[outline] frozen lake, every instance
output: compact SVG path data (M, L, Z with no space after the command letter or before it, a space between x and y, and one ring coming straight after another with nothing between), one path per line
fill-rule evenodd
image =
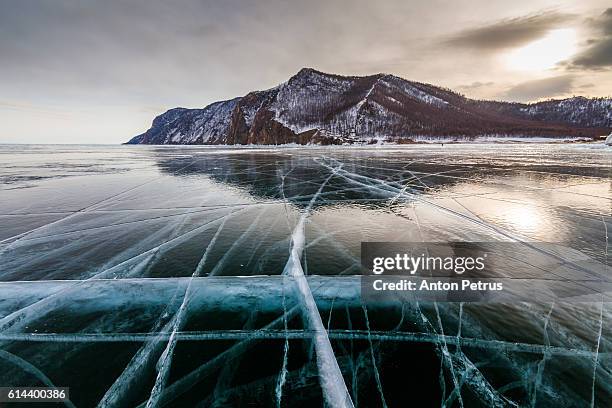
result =
M555 242L601 266L596 281L609 285L609 237L612 230L612 149L599 144L447 145L372 148L270 148L0 145L0 386L70 386L71 401L76 407L103 406L321 406L324 402L333 406L522 406L567 407L612 405L611 311L610 303L552 303L539 301L511 304L433 303L364 304L359 297L360 245L362 241L450 242L455 241Z

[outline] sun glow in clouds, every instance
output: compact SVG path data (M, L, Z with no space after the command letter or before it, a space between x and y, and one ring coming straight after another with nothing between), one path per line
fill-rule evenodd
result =
M552 68L558 63L569 58L577 52L576 37L576 33L574 29L560 29L550 31L547 35L540 39L512 51L504 57L506 63L510 68L527 71L540 71Z

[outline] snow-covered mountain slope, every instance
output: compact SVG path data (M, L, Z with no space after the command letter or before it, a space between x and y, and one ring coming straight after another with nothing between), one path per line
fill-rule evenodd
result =
M138 144L211 144L224 143L231 121L231 115L240 98L236 98L228 101L216 102L202 109L195 109L177 108L171 109L155 118L150 129L146 132L133 138L129 143Z
M286 82L269 90L252 92L242 97L214 103L202 109L174 108L155 118L150 129L127 142L133 144L246 144L319 143L323 144L365 142L381 139L404 142L416 137L500 135L517 136L596 136L608 133L612 128L612 98L591 99L579 97L528 104L471 100L453 91L384 74L359 77L328 74L305 67Z
M583 97L574 97L558 101L548 101L522 107L521 111L525 113L529 117L540 120L546 120L577 124L577 125L599 127L605 128L611 126L612 120L612 99L608 98L595 98L591 99Z

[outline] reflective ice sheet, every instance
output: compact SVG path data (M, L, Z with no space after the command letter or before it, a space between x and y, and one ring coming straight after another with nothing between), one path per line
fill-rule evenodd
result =
M612 153L600 145L448 145L366 149L170 147L8 146L0 147L0 282L0 384L69 386L75 406L241 406L251 404L270 406L473 406L609 406L612 400L610 369L610 308L608 303L552 304L537 301L518 304L399 303L365 304L359 296L359 250L361 241L491 241L556 242L583 254L605 268L607 278L612 194Z

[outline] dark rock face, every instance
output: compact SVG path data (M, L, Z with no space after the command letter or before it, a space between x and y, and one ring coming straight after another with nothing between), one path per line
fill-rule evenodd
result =
M478 136L571 136L592 137L609 133L612 128L612 98L591 99L579 97L528 104L472 100L450 90L383 74L359 77L333 75L305 68L284 83L269 90L252 92L242 97L214 103L202 109L174 108L154 118L151 129L127 142L133 144L307 144L371 143L380 140L408 143L423 137L441 137L448 136L468 138Z

